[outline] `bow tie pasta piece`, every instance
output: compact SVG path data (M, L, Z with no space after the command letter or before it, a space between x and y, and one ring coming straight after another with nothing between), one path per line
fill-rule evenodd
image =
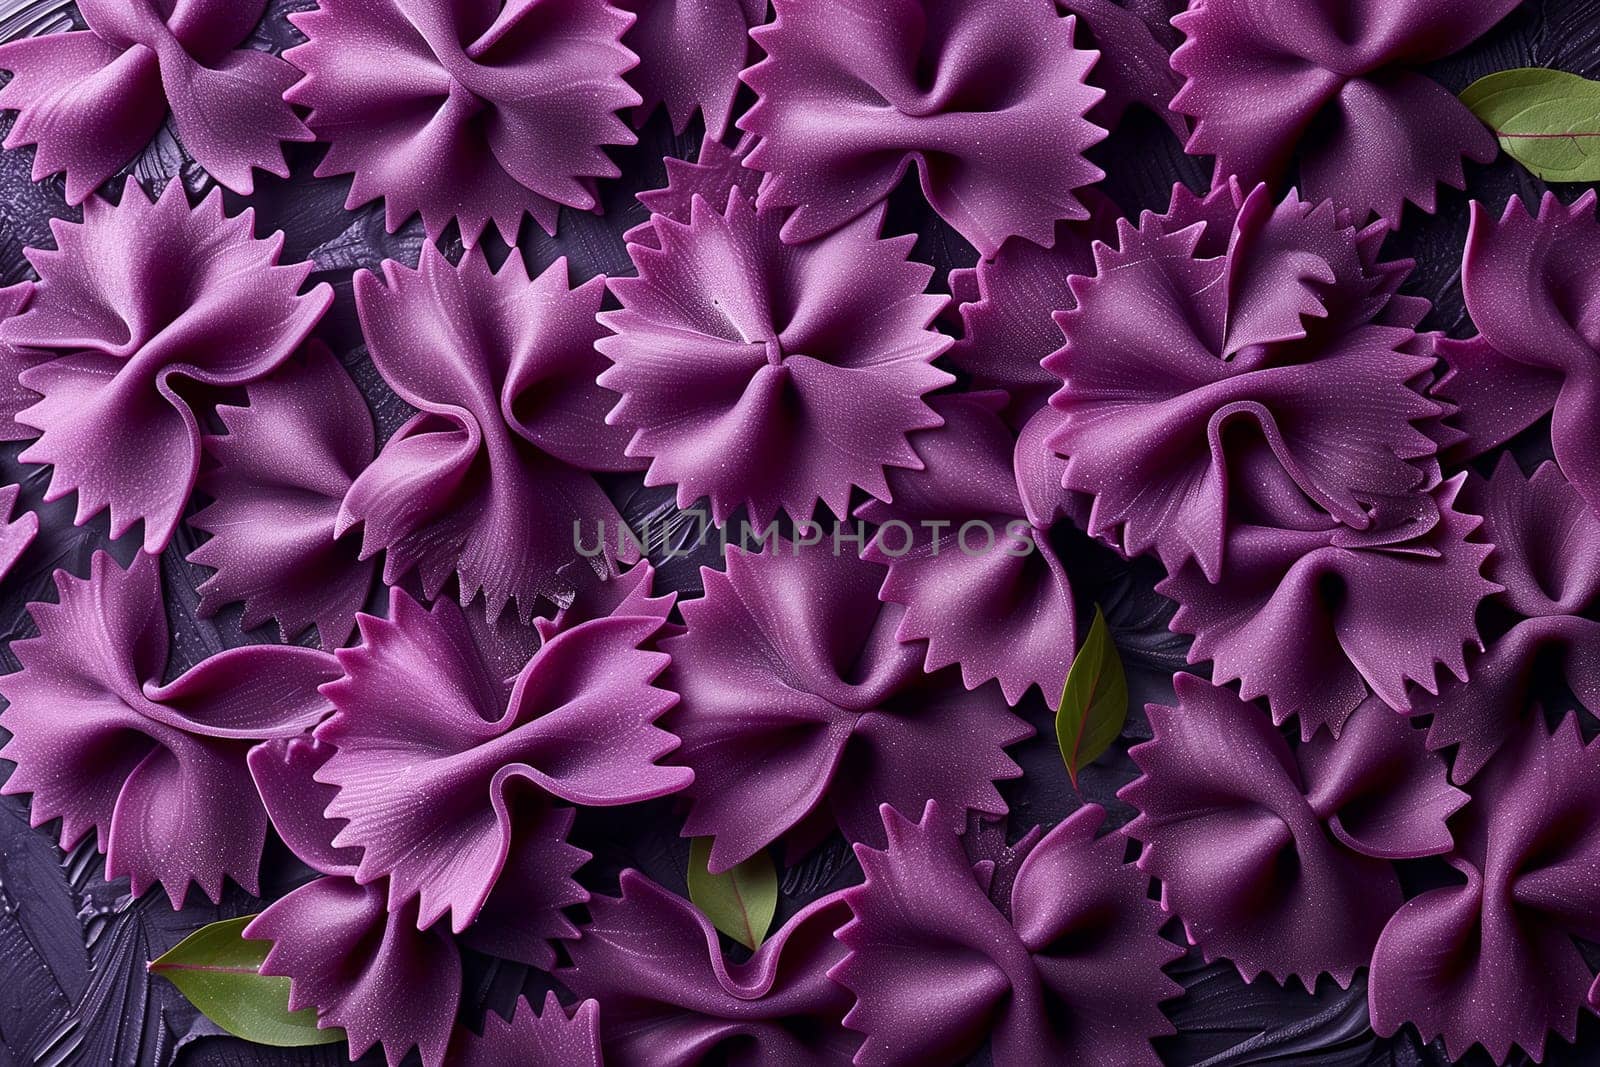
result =
M1149 1038L1173 1032L1158 1003L1182 991L1161 969L1183 952L1158 934L1163 916L1147 895L1148 877L1123 861L1124 839L1116 833L1095 837L1106 812L1093 803L1080 808L1040 839L1035 833L1018 844L1036 841L1003 883L993 863L973 863L936 802L929 802L919 822L912 823L886 804L882 811L886 848L855 847L867 881L842 892L854 917L837 935L850 954L829 973L856 996L845 1024L866 1034L857 1065L952 1065L964 1062L987 1038L995 1067L1024 1067L1042 1063L1155 1065L1159 1062Z
M125 571L103 553L94 554L87 579L56 572L59 603L35 603L30 609L40 634L12 645L22 669L0 679L0 692L9 703L0 720L10 737L0 756L18 765L1 789L8 794L31 793L34 826L60 817L62 846L69 849L93 830L110 878L129 876L134 895L159 882L178 908L191 881L218 902L226 876L255 895L268 818L245 766L253 742L304 734L332 710L318 687L338 677L338 662L329 654L299 646L253 645L230 649L207 658L166 684L160 683L169 653L158 560L141 553Z
M35 401L14 414L23 435L38 436L20 458L53 467L47 501L76 492L78 525L109 508L113 538L142 519L145 549L155 553L167 545L196 482L201 452L200 418L191 389L245 385L268 375L297 350L334 299L325 282L301 294L311 263L278 264L284 235L255 239L252 209L228 218L217 190L191 210L180 181L170 181L154 204L130 177L116 206L96 197L84 204L82 224L51 220L58 249L26 252L40 279L26 308L0 325L0 357Z
M1301 187L1312 200L1333 198L1350 208L1359 224L1374 214L1396 225L1407 202L1432 213L1439 183L1464 186L1463 158L1485 164L1499 152L1493 134L1449 91L1414 68L1463 50L1518 5L1519 0L1204 0L1172 20L1188 39L1173 54L1170 65L1187 80L1171 106L1196 120L1187 151L1216 157L1216 183L1230 175L1277 184L1297 162Z
M622 77L639 59L619 41L636 16L600 0L553 3L507 3L485 0L323 0L315 10L294 13L290 19L310 40L285 54L306 75L286 93L287 100L310 109L308 125L331 146L316 175L354 174L347 208L383 198L390 233L418 213L431 241L455 220L466 244L475 244L491 221L508 244L515 244L524 212L553 235L561 206L586 211L596 208L595 179L620 173L603 148L638 140L616 113L642 100Z
M312 141L313 135L282 96L297 80L295 68L279 57L244 45L268 6L265 0L79 0L77 6L87 29L25 38L0 46L0 67L15 75L0 92L0 108L19 111L4 147L36 145L33 180L65 171L67 202L78 205L137 156L170 114L181 145L217 182L244 196L253 192L253 167L286 178L283 143Z
M1105 94L1085 81L1099 53L1074 47L1075 17L1062 17L1052 0L890 0L852 0L823 4L799 0L775 0L775 20L752 33L768 57L742 74L759 99L737 124L762 138L750 155L750 165L772 176L762 201L795 208L782 229L785 241L805 242L861 216L886 197L914 163L929 204L987 258L1011 235L1049 246L1057 220L1083 218L1089 213L1075 191L1098 181L1104 173L1083 156L1106 132L1084 117Z

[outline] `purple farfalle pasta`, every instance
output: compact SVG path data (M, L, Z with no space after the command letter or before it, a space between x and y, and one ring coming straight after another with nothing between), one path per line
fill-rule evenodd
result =
M27 440L37 435L35 428L16 422L15 416L36 402L39 396L20 382L20 376L29 368L49 358L50 353L36 350L20 349L5 339L4 323L22 312L31 300L36 288L33 282L26 281L0 289L0 441Z
M160 129L169 112L181 145L213 178L237 193L252 193L255 167L286 178L283 142L312 141L313 135L282 97L298 75L284 59L243 45L267 8L266 0L189 0L176 6L169 0L78 0L77 7L87 29L23 39L0 46L0 67L15 75L0 92L0 108L20 112L3 146L37 145L32 178L65 171L67 202L78 205L135 158Z
M414 902L391 913L385 907L383 882L363 886L348 876L318 878L272 903L245 929L245 937L274 942L260 968L261 974L290 978L289 1010L316 1009L319 1027L344 1029L353 1059L380 1044L391 1067L397 1067L414 1047L427 1067L442 1067L461 996L462 968L459 946L443 924L419 932Z
M795 208L782 228L785 241L807 241L861 216L886 197L914 162L928 203L984 256L992 256L1010 235L1050 245L1057 220L1083 218L1088 212L1074 192L1104 177L1082 154L1106 133L1084 117L1104 94L1084 81L1099 53L1073 47L1074 17L1061 17L1053 0L996 0L976 5L954 0L894 0L888 4L854 0L824 6L799 0L774 0L776 19L751 33L768 56L741 76L760 97L736 125L761 137L749 165L772 175L762 201Z
M1355 231L1327 204L1314 208L1291 196L1275 205L1260 185L1246 196L1236 184L1199 199L1177 189L1169 214L1120 225L1120 248L1096 247L1097 277L1070 280L1077 306L1056 316L1068 344L1043 362L1065 382L1050 402L1061 418L1046 443L1066 456L1063 486L1094 497L1086 528L1094 536L1117 538L1127 554L1154 549L1171 575L1159 589L1180 603L1172 628L1196 635L1190 661L1215 660L1217 681L1241 680L1246 698L1266 695L1279 722L1297 713L1305 737L1326 724L1334 733L1373 688L1396 709L1409 709L1408 682L1435 692L1438 663L1464 675L1464 646L1477 641L1476 606L1495 587L1478 573L1489 546L1466 541L1477 521L1452 509L1456 483L1436 485L1435 444L1427 433L1444 409L1417 390L1435 363L1415 328L1427 304L1394 293L1410 264L1377 261L1383 225ZM1071 502L1027 492L1050 465L1030 446L1031 467L1018 475L1036 523L1046 506L1072 511ZM1412 607L1419 598L1437 604L1439 623L1419 642Z
M39 528L38 514L25 510L19 515L12 516L21 488L17 485L0 486L0 578L4 578L37 535Z
M69 850L93 829L110 878L128 876L135 896L157 882L179 908L192 881L213 901L220 900L225 876L254 894L269 819L250 784L244 761L251 741L300 734L317 724L331 708L317 687L339 675L333 656L313 649L272 645L248 646L219 652L163 685L169 641L158 562L140 553L126 571L97 552L84 579L56 571L59 603L35 603L29 608L40 635L11 645L22 669L0 679L0 693L8 703L0 722L10 736L0 756L17 764L0 793L32 793L31 822L37 826L59 817L61 844Z
M261 965L261 974L290 978L289 1010L315 1009L320 1028L345 1028L352 1060L381 1043L387 1062L396 1066L413 1047L429 1067L439 1066L450 1039L461 995L462 967L458 945L446 928L417 929L414 902L391 913L386 906L386 880L357 884L360 849L333 845L339 824L323 816L338 791L313 777L333 753L332 746L301 738L260 745L249 753L249 769L275 829L294 854L321 876L269 905L244 931L245 938L274 942Z
M321 0L318 9L289 16L310 40L285 54L306 76L286 93L287 100L310 109L308 124L332 146L316 171L319 176L352 173L354 179L346 205L352 209L382 196L390 232L418 213L428 236L434 239L455 219L467 244L475 243L491 220L509 245L515 243L524 211L553 235L561 206L584 210L596 208L595 179L620 173L603 148L637 141L616 112L639 104L641 98L622 78L638 58L618 40L635 18L602 0L506 4L480 0Z
M1092 214L1083 222L1057 224L1055 242L1047 249L1028 241L1007 241L993 258L952 272L949 286L958 297L968 294L959 307L963 336L949 349L948 362L969 376L974 389L1002 388L1012 396L1012 421L1028 419L1061 385L1059 377L1040 364L1061 346L1061 333L1051 314L1076 304L1067 280L1073 276L1094 274L1093 242L1115 243L1118 212L1111 200L1091 188L1082 197Z
M648 561L642 560L619 575L582 586L572 602L549 617L534 618L531 625L524 625L512 614L503 614L491 624L479 601L463 609L469 631L489 670L497 676L508 677L518 674L542 644L584 622L613 615L654 617L661 620L655 639L683 631L681 626L667 620L676 600L676 593L654 594L655 573Z
M362 644L336 653L346 675L324 690L337 711L316 734L337 749L316 776L339 789L326 814L349 821L335 842L363 849L357 880L365 883L387 874L391 911L419 897L418 928L427 928L449 912L453 931L461 933L488 908L491 891L515 860L515 840L554 799L572 805L620 805L663 796L687 787L694 775L687 768L659 766L656 761L677 747L677 739L654 724L678 698L653 684L670 657L644 647L663 623L652 607L640 614L612 615L575 625L547 641L514 679L500 676L474 641L462 610L446 599L425 610L401 590L393 590L388 620L358 614Z
M585 587L574 600L551 617L534 619L533 628L540 642L548 642L559 634L586 622L613 615L656 617L662 622L656 633L657 639L682 632L683 628L667 619L676 601L676 593L654 594L655 571L647 560L641 560L623 573Z
M583 1001L570 1017L551 991L546 996L542 1012L537 1012L526 998L519 998L512 1017L508 1022L492 1012L487 1013L481 1037L459 1026L447 1062L457 1067L603 1067L599 1004L593 1000Z
M220 405L216 410L228 433L205 438L205 449L218 463L202 474L198 487L214 501L189 519L191 525L213 535L187 558L216 570L199 588L201 613L211 614L227 603L243 602L242 625L248 629L275 619L284 641L292 640L313 624L325 649L337 647L348 637L372 584L373 562L358 559L354 541L334 538L339 509L355 477L374 457L374 430L364 399L350 377L321 342L308 343L303 356L247 388L248 406Z
M1293 750L1263 710L1191 674L1174 676L1179 707L1148 706L1154 740L1135 746L1129 753L1144 774L1117 794L1140 811L1124 831L1145 845L1137 864L1162 882L1162 907L1180 916L1188 939L1209 959L1230 959L1248 982L1265 972L1281 983L1295 975L1310 990L1323 973L1347 988L1356 970L1365 965L1382 928L1402 902L1400 881L1390 860L1442 854L1452 846L1446 821L1468 798L1450 785L1442 758L1425 750L1422 734L1373 698L1356 711L1337 741L1325 733Z
M1406 201L1432 213L1439 183L1464 187L1463 157L1482 163L1493 159L1499 149L1493 134L1448 90L1414 68L1462 50L1518 5L1520 0L1202 0L1172 21L1188 38L1172 55L1171 66L1188 80L1171 105L1197 120L1186 150L1216 157L1216 181L1236 174L1250 182L1277 182L1296 164L1302 187L1313 200L1335 198L1363 223L1372 213L1397 224Z
M645 484L676 484L680 508L708 495L717 523L743 504L761 525L782 509L798 522L810 519L818 499L844 518L852 485L886 499L885 467L919 467L907 434L940 424L923 395L955 380L931 364L952 342L929 327L947 298L923 293L933 268L906 259L914 238L878 239L882 211L867 214L839 232L799 246L780 241L781 212L755 206L735 187L721 213L696 196L687 226L660 214L652 220L659 247L629 246L640 276L610 281L623 309L599 315L612 334L595 344L613 363L597 380L621 396L607 421L632 433L628 455L651 458Z
M837 893L807 904L741 964L726 960L715 928L692 904L631 869L621 873L621 898L597 897L589 905L593 920L568 948L573 966L558 975L579 997L595 997L603 1006L600 1022L606 1063L614 1066L689 1067L709 1062L791 1065L848 1065L861 1039L841 1026L851 995L828 978L828 971L844 957L844 948L833 936L850 914Z
M652 213L650 218L624 233L625 242L658 249L662 246L654 225L659 217L686 226L692 221L693 199L703 198L716 213L725 213L730 192L737 187L746 200L754 201L763 177L761 173L744 166L744 161L753 138L746 134L738 147L732 149L709 136L702 140L697 160L692 162L667 156L663 161L668 180L666 187L639 192L638 202Z
M1491 159L1498 136L1452 94L1463 63L1527 52L1583 18L1481 0L0 0L0 135L23 181L1 221L0 327L0 583L13 592L0 686L0 797L50 841L0 831L0 977L29 863L86 857L118 905L236 913L269 992L353 1063L408 1067L1076 1067L1369 1058L1537 1062L1600 1009L1600 742L1600 525L1600 198L1472 204L1459 284L1474 337L1444 337L1454 263L1385 259L1435 209L1467 227L1466 161ZM1073 797L1047 727L1095 599L1115 616L1132 687L1162 691L1104 756L1099 794ZM741 947L680 861L691 839L695 869L723 879L782 855L771 933ZM138 1030L65 989L87 1030L17 1031L0 990L0 1066L56 1043L117 1061ZM152 956L125 936L89 968ZM49 971L61 953L22 915ZM289 231L257 239L255 211Z
M113 538L143 519L145 550L157 552L168 543L196 480L201 451L199 416L185 392L198 386L238 386L265 376L293 354L334 299L326 283L299 295L312 264L277 265L284 238L254 239L252 210L227 218L219 190L191 210L180 181L171 181L154 204L131 177L117 207L95 197L84 205L82 225L51 220L58 249L26 253L41 278L27 307L0 325L0 351L22 387L38 395L32 405L14 413L17 424L37 432L38 439L20 456L26 462L53 465L47 501L78 492L77 524L108 508Z
M1466 645L1481 645L1476 619L1479 602L1501 588L1480 573L1492 546L1468 540L1482 520L1457 510L1454 502L1464 476L1456 476L1415 501L1413 514L1354 538L1341 528L1301 529L1244 523L1230 527L1222 579L1212 584L1192 562L1157 585L1157 590L1179 603L1170 628L1194 636L1188 662L1212 661L1215 682L1239 681L1244 698L1267 697L1277 723L1297 715L1305 739L1325 726L1337 737L1346 719L1372 692L1397 711L1416 711L1413 685L1430 694L1440 693L1440 664L1459 679L1467 678ZM1427 604L1427 626L1418 626L1417 605Z
M890 474L893 503L867 502L856 513L879 527L864 556L888 567L879 598L906 608L896 635L903 642L926 642L925 670L931 672L958 663L968 689L996 679L1009 703L1015 705L1034 684L1053 707L1057 702L1076 648L1074 603L1068 576L1045 530L1030 523L1013 466L1014 438L999 415L1005 394L946 394L930 402L945 424L913 438L924 469Z
M1038 409L1023 425L1018 434L1013 454L1017 488L1029 523L1041 531L1048 531L1060 516L1070 516L1079 527L1087 527L1087 508L1083 497L1072 494L1063 487L1065 460L1050 448L1048 442L1060 428L1062 417L1057 409L1047 404Z
M659 104L665 107L674 132L683 133L697 109L702 115L708 140L720 138L727 129L741 72L750 53L749 29L765 20L768 0L617 0L617 6L638 16L625 35L622 42L638 54L639 64L628 74L628 81L644 98L635 115L641 124Z
M1008 810L993 782L1022 773L1004 749L1032 735L1032 727L1010 712L996 686L966 692L953 669L925 676L923 645L896 639L905 610L876 599L887 569L825 544L802 545L775 539L760 553L729 547L725 573L702 568L705 597L681 605L688 632L661 642L674 659L668 683L682 699L663 724L683 740L675 759L695 769L684 836L713 836L709 868L723 871L786 835L792 854L802 853L836 825L850 841L882 842L877 805L887 802L912 810L933 796L959 831L969 809L996 815Z
M1600 309L1600 287L1595 284L1596 263L1600 261L1600 226L1595 217L1596 194L1592 189L1568 207L1547 192L1535 217L1514 197L1497 222L1477 201L1472 204L1471 226L1462 267L1462 287L1468 310L1481 335L1468 341L1441 339L1438 351L1449 369L1434 391L1459 406L1450 421L1467 435L1463 451L1475 455L1500 445L1545 416L1552 416L1550 437L1556 461L1572 487L1600 515L1600 440L1593 431L1600 412L1595 396L1600 368L1600 334L1594 325Z
M572 813L547 807L523 811L511 862L476 922L459 936L441 923L419 930L414 900L390 912L386 905L386 879L358 883L360 849L333 844L341 823L324 815L338 791L315 778L335 749L306 737L261 744L249 752L249 770L278 834L300 859L322 876L272 903L245 931L245 937L274 942L260 968L263 974L290 978L290 1010L315 1009L319 1026L345 1029L353 1060L380 1044L390 1065L398 1065L414 1047L427 1067L473 1061L469 1057L529 1048L529 1022L519 1017L508 1028L488 1019L484 1038L475 1040L455 1023L463 985L462 946L548 970L556 960L550 941L575 937L577 930L559 909L589 899L571 875L590 855L565 841ZM540 1037L576 1054L584 1045L583 1025L559 1026L547 1007L546 1019L533 1022L532 1048L542 1048ZM537 1067L564 1067L565 1061L535 1061Z
M1442 1035L1449 1057L1464 1057L1474 1043L1481 1044L1495 1062L1505 1062L1516 1044L1539 1063L1550 1031L1573 1042L1581 1009L1593 1001L1592 970L1572 938L1600 941L1600 767L1600 754L1583 742L1570 716L1552 737L1541 727L1530 729L1489 764L1474 782L1472 802L1452 822L1457 849L1448 857L1466 882L1427 891L1407 902L1386 926L1373 954L1368 990L1373 1029L1392 1036L1405 1022L1414 1024L1426 1042Z
M1503 744L1542 719L1535 705L1538 694L1551 690L1555 678L1587 708L1600 713L1600 623L1584 616L1600 603L1600 521L1551 462L1542 463L1530 478L1523 475L1511 455L1503 455L1490 480L1470 476L1462 495L1464 509L1485 516L1478 538L1495 546L1486 566L1487 575L1505 588L1493 599L1513 614L1509 628L1485 641L1486 650L1468 661L1466 681L1445 679L1437 694L1419 695L1412 703L1412 714L1432 714L1427 743L1434 749L1456 748L1451 773L1458 784L1471 780Z
M1185 117L1171 109L1170 103L1184 81L1170 66L1170 53L1181 39L1170 24L1172 16L1183 9L1185 0L1057 0L1058 8L1079 18L1080 34L1085 27L1090 35L1079 40L1082 47L1098 50L1101 55L1089 73L1088 82L1105 90L1106 95L1089 113L1090 120L1113 130L1131 105L1142 106L1166 124L1179 139L1186 139L1190 131Z
M313 870L325 876L353 876L361 858L359 848L334 846L333 839L342 823L328 818L324 811L337 795L336 787L315 780L314 775L333 754L335 748L308 735L267 741L250 749L247 759L248 770L275 831L294 855Z
M993 865L973 865L936 802L930 801L917 824L884 805L885 851L855 846L867 882L842 892L854 917L837 935L850 953L830 974L857 997L845 1024L868 1035L854 1062L862 1067L959 1064L988 1040L995 1067L1056 1063L1159 1064L1148 1039L1174 1031L1157 1004L1183 990L1160 969L1183 952L1158 934L1163 917L1145 893L1149 879L1123 861L1124 841L1116 834L1095 838L1106 812L1097 805L1085 805L1036 842L1021 860L1005 896L996 898Z
M1065 384L1050 400L1065 416L1049 444L1067 457L1065 486L1094 496L1088 533L1117 538L1128 555L1153 549L1171 573L1192 558L1212 583L1221 576L1230 523L1256 514L1275 526L1318 527L1334 522L1360 532L1380 525L1384 510L1425 490L1436 445L1419 425L1443 411L1412 384L1432 371L1436 360L1422 353L1414 326L1427 304L1391 295L1410 265L1377 263L1382 225L1358 232L1328 202L1315 207L1292 196L1275 203L1262 185L1246 193L1236 185L1217 189L1203 201L1176 191L1170 213L1119 225L1119 247L1095 246L1096 276L1070 281L1076 306L1056 316L1067 343L1044 362Z
M355 276L356 303L373 362L392 390L420 412L399 429L351 486L339 511L336 534L362 523L362 557L385 550L384 580L391 584L414 569L428 598L436 596L455 573L463 606L482 591L491 623L511 601L525 623L541 597L558 604L570 601L582 581L574 531L579 523L600 525L603 553L587 562L598 572L636 557L636 547L618 534L622 519L590 473L638 468L622 451L628 435L603 421L612 399L594 380L606 362L593 348L601 329L594 320L606 288L601 277L569 290L564 258L530 281L520 256L514 254L494 273L481 249L472 249L455 268L429 244L416 271L385 260L382 279L366 271Z
M1015 841L1007 844L1009 820L1002 818L993 818L969 812L967 827L962 837L963 848L972 866L973 873L992 901L1004 912L1008 910L1011 890L1022 862L1043 836L1046 827L1036 825L1027 830Z

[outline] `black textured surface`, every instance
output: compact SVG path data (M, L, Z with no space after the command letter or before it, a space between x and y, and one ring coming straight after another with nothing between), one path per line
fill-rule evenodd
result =
M222 1035L165 982L148 978L143 965L201 924L260 908L235 886L219 908L191 895L190 906L174 914L159 891L132 900L124 883L106 883L101 859L86 847L62 855L53 824L30 830L23 800L0 797L0 1067L31 1064L184 1065L191 1067L325 1067L345 1061L343 1045L296 1051L259 1048ZM1171 968L1188 992L1165 1006L1180 1033L1157 1043L1167 1063L1190 1065L1415 1065L1448 1063L1441 1048L1422 1045L1410 1030L1384 1041L1368 1027L1363 975L1346 991L1324 980L1313 993L1264 980L1247 986L1228 963L1206 965L1194 953ZM410 413L380 381L361 345L351 293L353 271L394 257L414 266L423 237L418 223L387 235L379 205L344 211L349 180L312 178L321 147L292 146L290 179L262 178L252 198L227 197L230 211L253 205L259 233L286 231L286 258L312 260L338 300L319 330L365 392L384 437ZM1170 697L1170 673L1183 665L1186 644L1164 628L1171 607L1151 589L1159 570L1148 560L1127 564L1072 530L1060 531L1081 606L1103 604L1128 668L1136 706ZM525 222L520 251L535 269L566 255L574 279L632 272L620 235L645 217L632 194L663 184L662 155L694 157L698 134L674 137L658 114L633 148L615 152L625 176L602 184L604 215L563 213L557 239ZM107 546L123 562L135 551L133 536L111 544L103 520L73 528L71 499L42 504L46 471L17 462L22 445L0 446L0 478L23 485L21 505L41 513L41 534L0 588L0 662L15 670L8 643L33 631L26 604L55 597L50 575L57 567L84 576L94 549ZM1531 0L1476 46L1429 71L1453 91L1492 70L1533 64L1600 76L1600 0ZM612 890L618 870L633 865L682 893L687 848L671 801L648 809L582 812L573 839L596 855L582 875L592 890ZM1109 173L1105 188L1126 211L1164 207L1173 181L1205 186L1210 162L1188 157L1161 123L1136 110L1094 155ZM1446 191L1437 217L1409 211L1389 250L1419 264L1406 289L1435 302L1429 325L1456 334L1469 332L1457 282L1468 195ZM76 216L64 203L60 179L31 183L32 151L0 152L0 284L31 276L21 249L51 246L48 218ZM237 607L212 619L197 618L195 589L207 571L184 561L197 536L184 525L162 559L173 638L172 674L225 647L274 638L269 630L241 633ZM1053 824L1082 802L1062 772L1045 706L1034 696L1021 709L1042 731L1016 753L1028 776L1005 787L1016 831L1035 822ZM671 557L668 550L693 533L692 522L672 522L671 490L644 488L636 477L615 479L609 488L629 521L662 533L650 547L664 585L696 596L699 565L715 562L712 550ZM938 267L937 286L951 267L970 265L975 253L923 206L914 188L905 187L894 196L888 230L920 234L914 256ZM837 838L783 874L783 917L816 896L860 878L853 858ZM469 963L466 1020L476 1027L486 1006L504 1011L520 989L541 989L545 979L522 968L478 957ZM1082 798L1106 804L1117 826L1132 814L1113 794L1135 774L1125 751L1150 733L1137 710L1114 750L1083 774ZM177 176L195 196L210 185L168 130L129 169L154 192ZM75 16L67 0L0 0L0 39L63 27ZM1544 185L1504 157L1488 167L1469 167L1469 194L1497 207L1511 194L1535 199ZM285 13L314 6L313 0L275 0L256 38L259 47L281 49L295 40ZM1600 1029L1586 1014L1577 1048L1554 1040L1547 1063L1600 1063ZM281 894L306 876L281 846L270 844L262 883L268 897Z

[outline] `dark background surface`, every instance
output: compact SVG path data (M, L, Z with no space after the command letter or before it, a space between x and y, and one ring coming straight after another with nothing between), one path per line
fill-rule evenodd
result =
M25 798L0 797L0 1064L183 1065L187 1067L288 1067L345 1063L344 1045L288 1051L257 1047L221 1034L164 981L147 977L144 964L206 922L260 910L261 904L232 885L219 908L192 892L188 908L174 913L159 890L132 899L124 882L105 882L102 859L87 844L63 856L54 823L30 830ZM1387 1041L1371 1033L1362 974L1344 991L1325 978L1312 993L1262 980L1247 986L1227 962L1208 965L1193 952L1170 969L1188 992L1163 1006L1180 1031L1156 1045L1170 1065L1412 1065L1449 1063L1440 1046L1424 1046L1409 1028ZM380 204L344 211L349 178L314 179L321 146L295 145L289 180L260 175L254 197L226 196L229 211L255 206L258 234L286 232L285 260L311 260L338 298L319 330L367 395L383 439L411 413L382 383L362 348L350 291L353 272L392 257L414 266L423 237L418 222L385 234ZM1183 666L1186 642L1165 630L1171 606L1151 589L1160 572L1149 560L1128 564L1073 530L1059 530L1080 605L1103 604L1127 667L1136 709L1120 742L1082 776L1082 798L1106 805L1116 826L1133 815L1113 794L1136 774L1126 749L1149 735L1142 704L1170 697L1170 674ZM519 244L532 269L567 255L574 284L595 274L633 273L620 234L646 217L633 194L664 184L663 155L694 158L699 127L675 137L658 112L632 148L613 151L624 176L602 184L604 215L564 213L555 239L525 220ZM72 526L73 498L43 504L48 470L17 462L17 445L0 445L0 478L22 484L21 506L40 513L41 533L0 587L0 662L15 670L8 643L34 633L26 604L55 598L51 575L58 567L85 576L93 551L106 546L123 563L135 552L137 532L112 543L103 517L81 528ZM1470 195L1498 209L1511 194L1536 200L1544 185L1504 157L1486 167L1468 166L1468 194L1445 190L1436 217L1410 210L1388 246L1391 257L1414 257L1418 266L1405 289L1434 301L1429 327L1469 334L1457 277ZM1600 77L1600 0L1531 0L1475 46L1427 71L1455 92L1490 71L1520 66L1547 66ZM583 812L572 839L596 855L579 876L595 892L613 892L617 871L632 865L682 893L687 851L671 801L636 809ZM1211 161L1186 156L1170 130L1136 109L1093 154L1109 175L1102 187L1127 211L1164 208L1173 182L1208 185ZM195 588L210 572L185 561L198 536L184 524L162 559L173 642L169 676L228 646L276 639L271 629L241 632L237 605L208 620L197 617ZM0 285L32 276L22 249L52 247L48 219L78 215L64 203L60 178L31 183L32 149L0 153ZM1034 823L1054 824L1082 802L1069 784L1055 749L1048 708L1033 693L1021 709L1041 734L1013 751L1027 776L1002 788L1012 808L1012 837ZM673 523L671 487L646 490L637 477L612 480L611 491L634 526L649 518L660 585L698 596L698 566L715 562L713 550L669 558L673 536L692 533L693 522ZM887 232L918 232L914 258L935 264L938 288L952 267L971 265L976 254L923 205L914 187L905 186L894 197ZM837 837L783 875L780 922L807 901L861 877L847 846ZM469 961L466 1020L477 1028L486 1005L504 1011L520 990L543 988L543 977L481 956ZM211 185L167 130L129 167L153 193L177 177L195 198ZM67 0L0 0L0 39L71 25L76 14ZM285 14L314 6L312 0L273 0L255 43L278 51L298 40ZM1576 1049L1553 1037L1547 1063L1600 1064L1600 1024L1585 1012ZM261 884L269 899L309 877L281 845L269 843ZM443 242L452 255L459 251L453 226Z

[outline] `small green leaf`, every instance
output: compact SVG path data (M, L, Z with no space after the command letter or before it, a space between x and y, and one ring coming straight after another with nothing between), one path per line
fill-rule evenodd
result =
M148 970L171 981L200 1012L227 1032L256 1043L280 1047L290 1047L329 1044L346 1039L343 1029L317 1029L315 1010L288 1011L290 979L260 975L259 969L272 944L268 941L243 939L242 931L255 916L246 916L211 924L193 933L149 965Z
M767 933L776 912L778 893L777 870L765 849L720 875L709 873L708 866L712 840L707 837L692 838L687 878L690 899L717 929L752 950L759 948Z
M1127 717L1129 699L1125 673L1102 612L1097 605L1091 627L1070 668L1056 716L1056 730L1059 747L1075 789L1080 771L1105 752L1120 734Z
M1566 72L1541 68L1518 68L1489 74L1467 87L1460 95L1461 101L1495 133L1503 150L1539 177L1549 181L1587 182L1600 180L1600 83Z

